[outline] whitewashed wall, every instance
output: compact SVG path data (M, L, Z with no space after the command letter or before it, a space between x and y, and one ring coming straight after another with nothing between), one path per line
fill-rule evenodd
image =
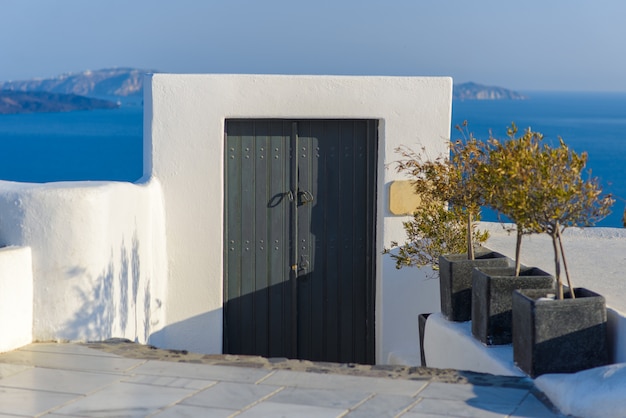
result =
M80 341L124 337L135 341L144 342L164 325L164 287L166 276L165 254L161 197L158 181L139 185L110 182L66 182L39 184L0 182L0 245L29 247L32 254L32 336L34 340L61 340ZM29 280L25 275L14 280Z
M27 247L20 247L12 246L0 249L0 352L6 352L30 343L33 339L32 325L33 319L33 282L31 248Z
M390 352L409 350L418 353L417 314L439 307L433 300L433 282L412 275L415 271L397 271L382 253L384 247L403 237L402 217L392 216L388 209L388 185L399 176L386 166L397 158L393 150L398 146L426 147L433 157L446 152L450 132L452 81L448 78L404 77L275 76L267 75L178 75L156 74L145 82L145 127L147 171L163 185L169 274L166 322L162 335L167 346L203 352L220 353L222 342L222 264L224 175L223 164L224 123L227 118L362 118L379 120L378 214L377 223L377 287L376 318L377 362L385 364Z

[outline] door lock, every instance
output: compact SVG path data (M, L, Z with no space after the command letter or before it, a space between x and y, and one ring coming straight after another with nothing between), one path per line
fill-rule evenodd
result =
M308 269L310 264L307 255L301 255L300 257L300 261L298 266L299 268L299 270L306 270Z

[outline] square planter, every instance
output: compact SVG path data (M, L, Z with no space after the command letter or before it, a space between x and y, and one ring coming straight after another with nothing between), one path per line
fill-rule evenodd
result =
M564 300L547 299L547 290L516 290L513 294L513 345L514 361L519 368L533 378L546 373L572 373L608 364L607 319L605 297L584 288L575 288L576 299L570 299L568 290Z
M486 345L512 344L512 294L515 289L554 289L555 281L552 276L536 267L522 267L519 276L515 277L515 267L478 267L473 270L472 281L472 335Z
M476 251L475 260L467 260L467 254L453 254L443 255L439 257L439 268L441 308L442 314L450 321L462 322L471 320L471 308L472 294L471 290L472 282L472 272L475 267L500 267L511 266L513 261L509 258L499 253L484 248Z

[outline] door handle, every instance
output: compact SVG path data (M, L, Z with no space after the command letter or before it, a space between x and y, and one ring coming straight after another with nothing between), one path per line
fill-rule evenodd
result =
M298 195L299 204L304 205L313 201L314 197L311 192L307 191L300 191L299 190Z

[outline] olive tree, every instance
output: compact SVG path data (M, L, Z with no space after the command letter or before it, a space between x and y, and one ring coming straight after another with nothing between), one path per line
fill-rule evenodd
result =
M416 208L410 220L402 223L406 234L406 241L398 249L398 253L390 255L396 262L397 269L407 266L416 266L421 267L429 265L435 270L439 270L439 255L464 252L467 248L466 217L460 209L455 207L447 208L444 202L438 201L428 201ZM476 230L476 225L471 225L474 229L472 236L476 247L486 241L489 233ZM391 242L391 246L398 247L398 242Z
M522 239L524 235L540 232L539 226L534 222L534 213L536 209L529 196L529 192L534 186L537 174L536 161L541 150L543 136L539 133L533 132L529 127L521 137L516 137L517 131L517 125L513 124L507 130L508 139L504 141L491 137L489 141L488 161L479 170L478 177L484 189L486 203L498 213L505 216L516 225L515 273L516 277L520 274L521 264L520 258Z
M486 199L489 205L512 220L517 225L516 259L516 274L519 274L519 258L522 235L533 233L547 233L551 238L554 252L555 274L557 282L559 299L563 299L564 295L561 277L561 263L564 267L569 287L573 290L565 256L562 239L562 233L565 228L575 226L582 227L591 226L608 215L614 201L610 195L603 195L598 179L585 174L587 153L578 154L569 148L560 137L558 146L551 146L543 141L543 135L528 128L520 138L515 137L518 128L513 124L508 130L509 141L502 142L491 138L488 162L482 166L479 176L486 185L485 192Z
M476 236L476 223L480 218L480 210L484 203L484 192L481 184L477 179L477 175L485 161L487 148L485 143L475 138L470 134L466 139L453 141L450 145L450 154L432 159L426 158L426 153L424 149L419 153L405 147L396 148L401 157L396 166L397 171L406 174L411 179L415 191L422 199L423 204L412 221L404 224L408 235L408 243L413 242L417 236L413 233L422 225L419 220L431 218L441 220L443 225L450 225L450 219L454 218L457 225L462 225L465 231L464 250L458 252L466 252L469 259L474 259L474 248L486 240L486 232ZM437 229L421 230L422 236L427 238ZM445 251L457 251L457 246L447 245ZM444 217L445 204L449 206L450 213ZM406 251L410 248L416 249L415 245L404 246ZM458 131L464 132L462 128L457 126ZM412 258L404 258L406 263ZM447 237L442 237L441 242L445 241ZM442 253L433 255L438 257Z
M486 144L470 135L463 140L451 142L449 155L443 155L436 158L428 158L426 151L416 152L404 146L396 149L402 158L396 163L396 170L408 176L412 182L415 192L421 199L420 205L416 208L411 219L403 223L406 234L406 242L399 246L398 253L390 255L396 260L396 267L433 265L434 270L438 269L440 255L454 253L467 253L468 259L474 260L474 249L486 241L489 233L477 230L477 223L480 218L480 209L484 202L483 190L477 179L477 173L484 162L485 156ZM392 246L398 246L398 242L391 242ZM463 133L461 127L456 128Z
M571 293L571 298L575 297L568 270L563 246L562 233L565 228L575 226L583 227L591 226L608 215L614 200L610 195L603 194L598 179L589 172L585 179L585 169L588 156L586 152L578 154L569 148L560 137L559 145L555 147L543 145L536 161L537 169L537 175L532 187L529 191L531 202L535 205L536 209L529 220L533 227L549 235L552 240L555 264L555 275L557 280L559 300L564 298L563 286L560 274L562 261Z

